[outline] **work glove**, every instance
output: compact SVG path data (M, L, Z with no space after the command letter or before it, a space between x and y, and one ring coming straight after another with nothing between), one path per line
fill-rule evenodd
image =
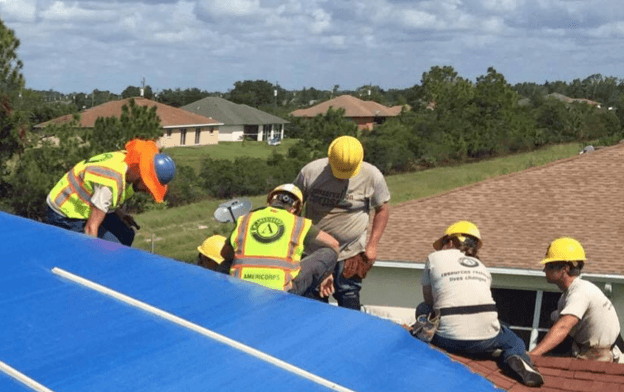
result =
M364 279L369 271L372 267L372 263L370 263L364 252L363 252L344 260L343 277L349 279L355 276L359 277L360 279Z

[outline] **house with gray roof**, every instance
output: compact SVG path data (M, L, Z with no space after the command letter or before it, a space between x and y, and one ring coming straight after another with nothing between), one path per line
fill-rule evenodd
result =
M182 109L193 112L200 115L216 119L222 124L219 129L219 141L242 141L244 137L248 137L258 141L267 140L271 140L275 138L283 139L284 133L284 127L288 121L244 104L237 104L218 97L207 97L182 107Z

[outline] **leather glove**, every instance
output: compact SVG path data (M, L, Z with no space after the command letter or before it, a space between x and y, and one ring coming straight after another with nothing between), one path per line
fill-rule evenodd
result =
M364 279L369 271L372 267L372 263L369 263L368 259L363 252L349 258L344 261L343 277L349 279L355 276L359 277L360 279Z

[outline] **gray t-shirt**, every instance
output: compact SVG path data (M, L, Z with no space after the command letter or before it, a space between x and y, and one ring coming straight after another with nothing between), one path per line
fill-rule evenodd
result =
M620 327L619 320L614 307L611 302L597 286L590 282L583 280L579 277L574 279L568 290L563 293L558 302L558 315L573 315L581 321L571 330L570 334L576 342L582 345L588 345L591 347L610 347L615 341L620 332Z
M466 256L457 249L449 249L431 253L427 259L422 277L422 286L431 286L435 309L449 308L466 306L495 304L491 292L491 285L492 279L488 270L478 259ZM500 325L497 312L491 311L471 314L448 315L440 318L437 334L446 338L460 340L483 340L495 337L500 332Z
M390 194L382 173L373 165L363 162L359 173L354 177L345 180L334 178L327 158L322 158L307 164L300 172L294 182L302 191L306 202L306 217L310 219L317 228L330 234L340 242L341 250L338 260L343 260L364 251L366 247L367 229L371 210L381 206L390 200Z

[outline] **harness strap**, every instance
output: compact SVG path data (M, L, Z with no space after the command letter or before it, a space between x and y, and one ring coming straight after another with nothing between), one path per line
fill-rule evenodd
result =
M439 309L440 316L459 315L473 314L487 312L497 312L496 304L487 304L485 305L461 306L458 307L444 308Z

